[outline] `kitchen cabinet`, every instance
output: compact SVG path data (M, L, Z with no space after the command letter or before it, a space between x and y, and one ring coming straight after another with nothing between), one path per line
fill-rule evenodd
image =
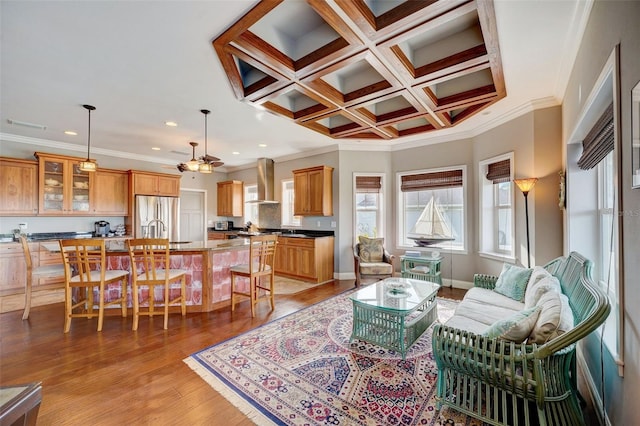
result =
M132 189L131 193L134 195L145 195L168 196L180 197L180 180L181 176L177 175L163 174L135 171L130 171L130 185Z
M328 166L318 166L310 168L293 170L294 180L294 215L299 216L333 216L332 191L332 178L333 168Z
M7 216L13 215L24 216L30 216L38 213L38 164L34 161L0 158L0 215Z
M26 278L26 267L22 247L20 243L2 243L0 246L0 296L19 293L24 293Z
M230 181L217 182L217 216L234 217L242 217L244 214L244 189L242 181L231 180Z
M274 265L275 274L282 275L313 282L323 282L332 280L334 271L334 237L329 236L327 237L307 238L279 236Z
M92 215L90 207L91 203L91 191L94 177L94 173L80 171L79 164L83 160L79 158L45 154L36 152L35 156L39 160L38 215Z
M91 192L92 208L93 214L107 216L126 216L128 213L128 186L129 176L127 172L104 169L98 169L95 173L95 177Z

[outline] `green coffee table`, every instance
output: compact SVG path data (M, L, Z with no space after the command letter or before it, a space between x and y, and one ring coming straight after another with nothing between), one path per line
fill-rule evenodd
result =
M351 297L353 305L353 326L350 341L357 339L378 345L401 353L404 360L408 350L411 346L437 318L436 297L440 285L427 281L402 278L388 278L356 291Z

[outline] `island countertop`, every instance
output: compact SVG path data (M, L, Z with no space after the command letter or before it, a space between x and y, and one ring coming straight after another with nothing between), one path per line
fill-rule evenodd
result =
M190 242L178 242L170 243L170 253L186 252L225 251L236 249L241 249L248 248L250 239L238 238L237 239L225 240L194 241ZM105 246L107 253L122 253L127 251L125 240L121 239L115 240L110 240L106 239ZM41 245L51 252L60 252L59 242L55 241L49 241L47 242L41 242Z

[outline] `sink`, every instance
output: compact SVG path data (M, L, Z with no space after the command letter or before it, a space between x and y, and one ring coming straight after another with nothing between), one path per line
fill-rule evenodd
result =
M305 234L283 234L283 237L285 237L292 238L290 237L297 238L309 238L309 236Z
M170 242L170 244L189 244L193 242L191 241L172 241L174 242Z

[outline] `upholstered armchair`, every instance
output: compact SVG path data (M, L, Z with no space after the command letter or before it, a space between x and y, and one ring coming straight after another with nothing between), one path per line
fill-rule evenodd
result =
M354 251L354 269L356 277L355 286L360 286L362 279L373 279L377 280L392 277L395 270L395 256L390 254L384 247L384 238L369 238L361 236L359 238L360 242L355 244Z

